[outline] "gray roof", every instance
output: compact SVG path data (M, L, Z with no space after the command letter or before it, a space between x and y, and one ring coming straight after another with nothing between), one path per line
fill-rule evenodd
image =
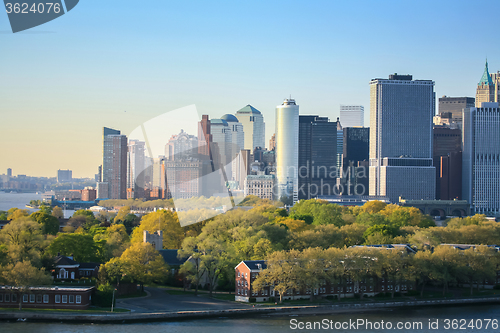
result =
M165 250L161 250L159 251L163 258L165 262L166 263L170 266L179 266L183 264L188 258L178 259L177 255L179 250L175 249L167 249Z
M261 269L256 265L260 264L262 269L266 269L267 267L265 260L250 260L242 262L251 270L257 270Z
M249 113L256 114L261 114L261 112L250 105L248 105L237 111L237 115L239 113L245 114Z
M217 124L221 124L226 126L228 125L226 121L222 119L211 119L210 121L211 125Z
M226 121L229 122L239 122L239 120L234 115L230 114L226 114L222 116L221 119Z

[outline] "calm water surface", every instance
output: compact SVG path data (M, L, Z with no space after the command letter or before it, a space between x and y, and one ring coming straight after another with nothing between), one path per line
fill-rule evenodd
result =
M0 191L0 211L7 211L11 208L27 209L26 206L32 200L41 200L42 197L41 194L31 193L12 193ZM64 213L65 218L69 218L74 212L74 210L65 210ZM35 211L37 210L30 209L30 211Z
M500 305L488 306L476 306L441 308L423 308L349 314L305 316L268 317L237 319L220 318L207 320L199 320L178 322L104 325L48 323L32 323L26 322L14 323L0 322L0 332L28 333L33 332L45 332L49 333L68 332L130 333L143 332L161 332L184 333L192 332L207 333L238 332L236 333L244 333L269 332L273 333L305 331L310 332L332 331L339 332L474 332L495 333L500 332L499 328L472 328L466 326L462 329L445 328L445 319L465 319L468 326L472 318L476 324L481 319L495 319L500 320ZM363 328L357 329L307 330L291 329L289 320L295 320L299 322L317 322L324 319L340 322L362 319L373 322L391 322L394 326L398 322L422 322L423 329L367 329ZM438 329L428 329L429 318L433 322L438 321ZM483 326L487 322L483 321Z

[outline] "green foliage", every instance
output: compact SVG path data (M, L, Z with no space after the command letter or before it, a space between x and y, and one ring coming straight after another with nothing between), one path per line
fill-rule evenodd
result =
M40 211L32 213L29 218L31 218L37 222L42 225L42 233L46 234L55 235L59 232L59 220L46 211L40 210Z
M92 305L102 307L111 307L111 306L113 299L113 293L114 287L108 283L104 284L101 284L98 286L96 291L92 298ZM115 305L116 303L116 297L115 299Z
M301 220L305 222L310 225L313 223L313 219L314 220L312 215L304 215L296 214L292 214L291 213L290 218L297 220Z
M92 235L74 233L76 234L59 234L52 242L47 249L47 252L54 256L58 253L67 256L73 255L76 262L102 262L104 259L104 249L106 241L102 240L95 242Z
M337 205L328 203L327 201L313 199L311 200L302 200L293 206L291 210L291 215L306 216L312 216L313 220L312 225L322 225L333 224L340 227L345 224L342 218L342 208Z

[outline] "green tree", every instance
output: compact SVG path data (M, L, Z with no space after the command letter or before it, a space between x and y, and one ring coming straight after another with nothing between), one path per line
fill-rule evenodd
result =
M59 231L59 220L55 217L47 213L40 210L40 211L32 213L29 218L31 218L40 224L41 224L42 228L42 233L47 234L56 235Z
M271 254L266 260L267 268L261 271L257 278L254 281L252 285L255 291L259 291L268 285L273 286L274 290L279 293L280 303L283 301L283 296L287 294L287 292L300 289L300 282L304 280L304 271L299 262L300 251L291 250L289 251L278 251Z
M9 257L12 262L32 261L36 265L40 265L41 252L45 247L45 240L41 231L41 225L34 221L28 217L23 217L10 221L0 232L0 238L7 248Z
M135 243L126 250L124 252L120 258L122 272L132 281L140 283L142 292L144 289L144 284L157 283L161 283L165 281L169 273L169 267L164 261L163 257L155 250L151 244L147 243Z
M102 262L104 258L105 245L106 241L102 240L95 242L92 235L75 233L73 234L59 234L51 243L47 249L47 252L54 256L59 253L62 255L68 256L73 255L75 261L80 262Z
M60 219L64 218L64 214L62 209L60 207L56 206L52 208L52 216L53 216L58 219Z
M30 287L37 286L49 285L53 282L50 276L43 268L39 269L31 265L30 261L22 261L15 264L10 264L6 266L1 275L1 279L4 284L9 286L12 290L12 292L16 291L20 291L20 297L18 298L20 311L22 308L22 293L30 293Z

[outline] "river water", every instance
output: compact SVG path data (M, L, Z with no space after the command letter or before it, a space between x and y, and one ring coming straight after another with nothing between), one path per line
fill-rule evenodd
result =
M0 211L7 211L11 208L27 209L26 206L32 200L41 200L42 196L41 194L33 193L13 193L0 191ZM71 217L75 210L64 210L64 217L67 218ZM28 209L32 212L36 211L36 209Z
M308 332L332 331L339 332L473 332L496 333L500 331L499 327L490 323L487 329L486 325L489 319L495 319L497 324L500 317L500 305L478 305L476 306L438 307L387 310L374 312L329 315L321 314L314 316L264 316L253 318L220 318L174 322L163 322L128 324L78 324L18 322L12 323L0 322L0 332L26 333L37 332L57 333L61 332L77 332L122 333L153 332L186 333L190 332L209 333L218 333L229 332L246 333L267 332L276 333L301 331ZM300 329L300 323L307 326L307 322L322 322L333 321L332 328ZM343 329L335 329L335 323L347 323L364 319L365 324L358 327ZM398 322L413 328L396 328ZM383 322L385 328L375 328ZM453 318L458 325L454 329ZM371 328L366 326L368 321L372 324ZM387 328L389 322L393 328ZM461 318L465 324L461 326ZM428 323L433 323L430 329Z

